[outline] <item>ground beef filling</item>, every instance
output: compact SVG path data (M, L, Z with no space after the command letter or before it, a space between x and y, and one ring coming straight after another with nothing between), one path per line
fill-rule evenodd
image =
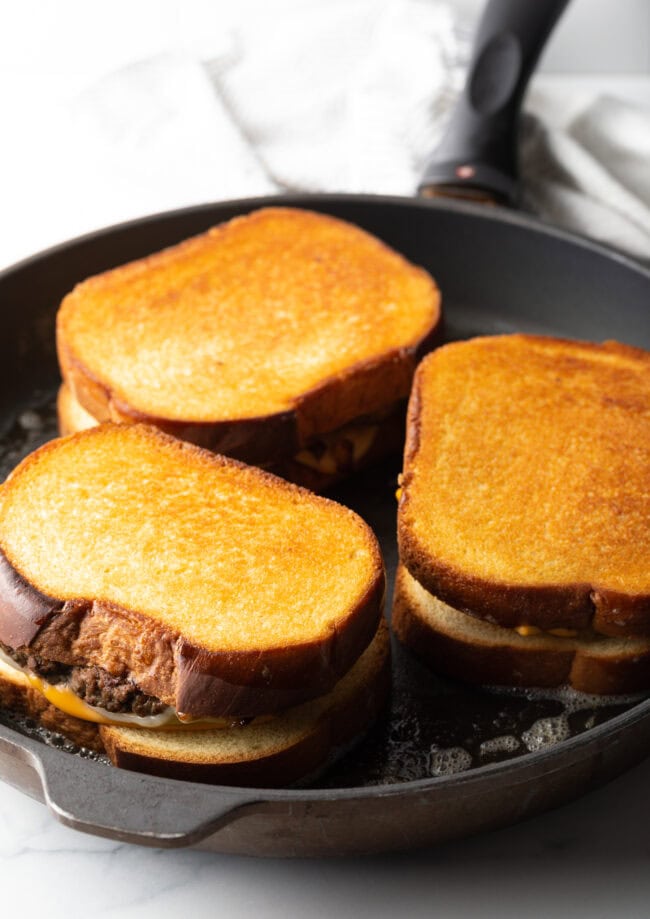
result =
M69 666L59 662L45 659L31 653L29 649L13 650L0 643L2 650L22 667L26 668L51 684L64 684L81 699L89 705L99 707L111 713L131 713L138 716L158 715L168 707L163 702L142 692L132 681L114 676L98 666Z

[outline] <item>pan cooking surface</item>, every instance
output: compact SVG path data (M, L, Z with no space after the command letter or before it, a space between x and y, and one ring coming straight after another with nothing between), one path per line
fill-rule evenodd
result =
M437 678L400 647L394 647L392 707L365 740L306 789L246 790L194 785L119 771L86 751L75 750L62 738L0 712L0 777L46 802L65 823L108 837L151 845L198 845L221 852L296 856L388 851L439 842L508 823L563 803L615 776L646 756L650 739L650 702L631 699L592 699L567 692L548 695L480 691ZM432 273L442 290L446 339L518 331L597 341L614 339L650 350L648 312L650 273L627 260L521 215L473 205L372 196L281 196L282 205L315 209L360 225ZM223 221L269 204L269 199L247 199L173 211L100 231L39 255L0 274L0 477L4 477L21 457L55 434L54 393L59 377L55 349L55 313L62 298L81 279L172 245ZM358 511L377 532L386 558L390 593L396 560L396 459L348 482L332 495Z
M393 648L393 691L389 710L364 741L335 764L313 785L324 788L357 787L397 783L466 771L473 768L545 749L614 717L636 703L640 697L596 698L565 690L550 693L478 690L435 676L395 642ZM389 599L397 560L395 487L399 468L399 457L345 483L330 496L355 509L372 526L381 543L389 579ZM54 395L35 393L31 406L23 407L0 441L0 482L21 458L57 434ZM9 726L72 754L104 761L103 757L78 749L60 736L38 727L34 722L0 712L0 719Z

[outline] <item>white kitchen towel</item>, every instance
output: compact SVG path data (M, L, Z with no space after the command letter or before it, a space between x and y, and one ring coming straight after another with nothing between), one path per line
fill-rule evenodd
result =
M276 193L289 189L412 193L422 158L434 144L460 78L461 45L449 6L441 0L238 0L235 4L196 2L179 6L178 34L164 51L91 80L77 97L57 105L33 105L0 154L0 195L6 220L0 228L0 261L7 263L51 244L109 224L163 210L215 200Z
M85 92L71 109L72 135L90 154L86 159L119 181L130 172L136 198L148 201L156 185L164 207L175 192L189 201L274 191L360 191L411 194L423 159L439 138L443 113L448 109L459 84L461 46L448 5L430 0L275 0L271 4L242 0L237 17L214 39L219 52L200 62L185 55L167 54L133 65L107 77Z
M613 98L601 97L592 101L562 130L545 125L539 116L525 118L521 135L521 159L524 202L528 208L551 222L619 248L650 262L650 112Z
M224 16L225 7L211 5L199 47L186 44L107 75L50 119L46 133L40 124L39 168L29 175L34 211L21 207L32 250L56 239L143 214L201 202L294 190L414 194L424 162L443 131L446 116L461 85L468 44L454 21L449 5L441 0L241 0ZM525 205L549 220L609 243L642 258L650 258L649 172L650 112L613 100L592 100L566 125L550 127L543 98L530 97L534 116L524 123L521 150ZM24 199L20 184L7 182L6 193ZM18 245L20 227L11 225Z
M256 4L256 15L240 19L234 29L232 52L207 63L216 90L270 178L279 189L411 194L423 159L439 138L442 118L458 88L462 48L449 6L434 0L331 0L327 3L301 0L277 0L267 5Z

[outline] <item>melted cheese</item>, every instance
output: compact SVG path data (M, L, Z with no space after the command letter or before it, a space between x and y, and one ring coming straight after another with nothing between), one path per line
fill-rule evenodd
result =
M317 457L310 449L303 449L296 454L294 459L298 462L324 474L333 475L339 472L339 465L336 458L336 447L343 440L349 441L352 445L352 460L355 464L368 452L378 433L380 427L374 423L366 425L353 425L342 428L328 435L321 435L318 440L325 445L325 449L321 456Z
M546 634L563 638L574 638L578 636L578 631L573 629L561 628L550 629L545 631L537 627L530 625L524 625L515 627L515 630L521 637L528 637L542 634Z
M100 707L90 705L78 697L73 691L63 684L55 685L49 683L29 670L22 668L11 658L0 650L0 674L15 684L36 690L51 704L67 715L86 721L105 725L122 726L126 725L141 728L172 730L204 730L225 729L233 727L233 719L209 718L186 722L180 720L173 708L169 707L158 715L142 716L131 713L112 713ZM269 720L271 716L264 716L254 719L256 722Z

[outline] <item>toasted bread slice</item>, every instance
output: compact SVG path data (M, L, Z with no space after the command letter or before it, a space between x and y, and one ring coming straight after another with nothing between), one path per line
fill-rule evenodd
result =
M372 642L347 674L324 696L281 713L267 721L217 730L186 730L181 732L98 726L64 714L48 703L40 694L4 672L0 676L0 705L39 719L46 727L63 734L78 744L101 752L106 751L115 765L137 771L186 780L240 785L277 786L291 784L316 772L368 729L386 703L390 684L390 646L386 624L383 619Z
M533 625L545 630L560 627L595 630L605 635L650 636L650 353L613 343L598 345L521 335L477 339L448 345L426 358L417 372L409 409L399 527L400 557L410 572L429 592L451 606L507 627Z
M642 639L608 638L594 633L573 638L563 638L545 633L522 637L513 629L507 629L455 610L426 591L408 572L404 566L398 569L392 620L393 628L399 640L438 672L470 683L544 688L568 685L582 692L597 694L626 694L650 690L650 641Z
M267 466L268 471L313 491L321 492L331 487L348 475L354 473L384 456L398 453L403 447L406 406L402 405L382 418L372 419L349 425L316 439L308 448L304 448L294 456L285 456ZM100 423L82 407L65 382L60 386L57 398L57 408L59 431L63 437L90 428Z
M269 208L236 219L164 251L84 281L63 300L57 319L57 348L63 376L79 403L97 420L143 421L204 447L262 465L282 455L293 455L316 436L393 405L407 397L418 356L431 347L440 319L440 294L429 275L361 229L329 216L287 208Z
M385 574L378 544L369 527L351 511L262 471L199 449L146 426L106 424L47 444L18 465L0 491L0 641L11 650L28 647L34 655L72 665L84 662L133 681L139 689L188 716L247 716L280 710L326 692L351 666L375 634L383 600Z

